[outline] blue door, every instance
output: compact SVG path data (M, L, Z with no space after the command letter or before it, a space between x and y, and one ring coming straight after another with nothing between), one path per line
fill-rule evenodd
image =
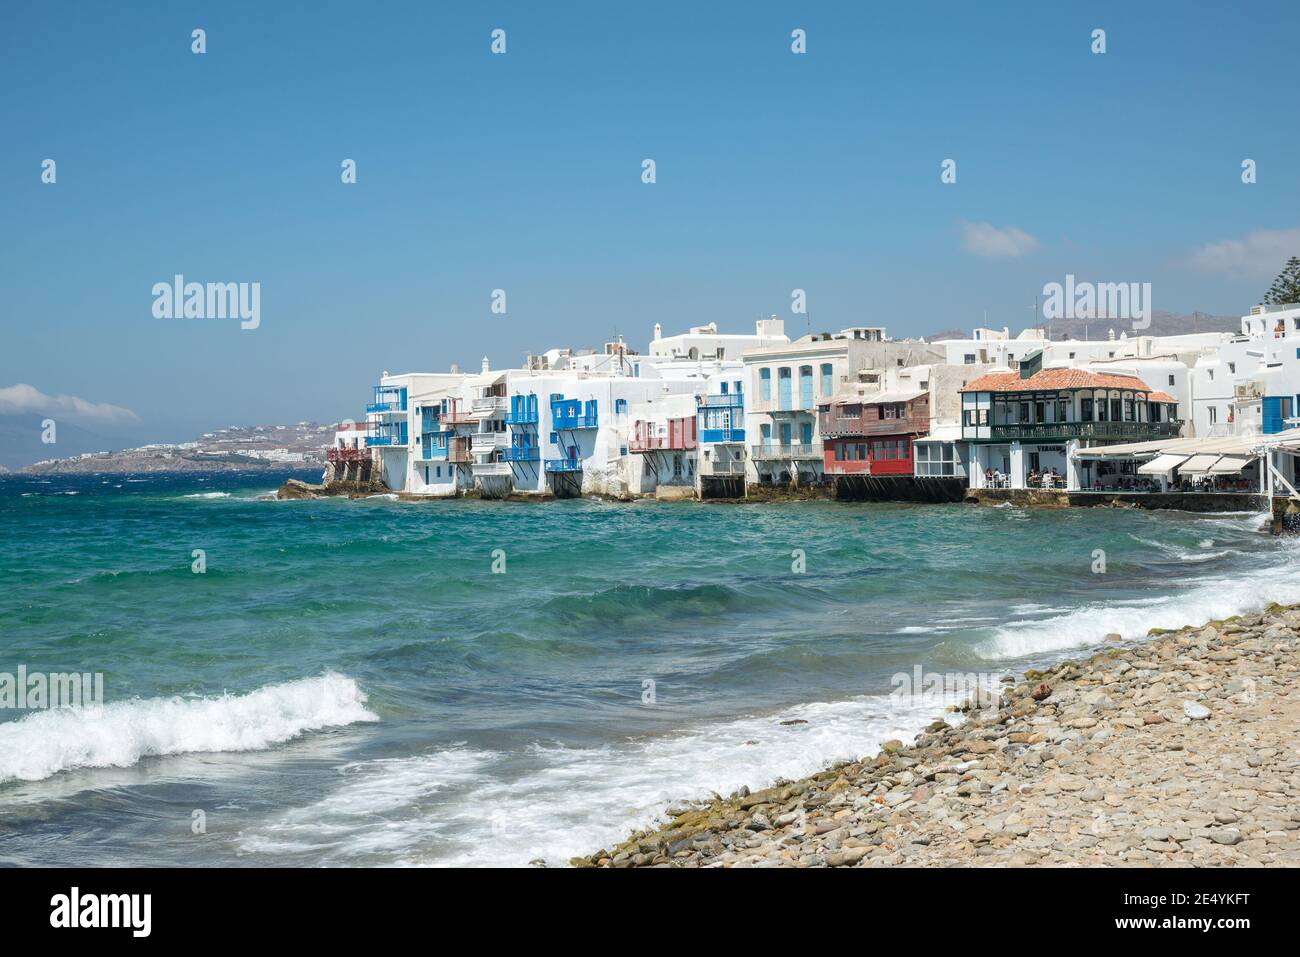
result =
M787 422L780 425L780 445L783 447L787 447L791 445L791 424Z

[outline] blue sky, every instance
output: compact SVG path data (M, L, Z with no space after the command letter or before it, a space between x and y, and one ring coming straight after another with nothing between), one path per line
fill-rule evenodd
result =
M11 8L0 45L4 147L0 152L0 278L4 292L0 388L16 385L133 410L142 437L179 439L218 425L358 415L378 372L512 363L552 345L596 346L617 331L642 347L657 320L669 331L715 319L724 330L747 330L759 314L789 315L791 289L806 289L813 328L885 324L895 337L979 324L1025 326L1035 294L1070 271L1083 280L1152 282L1155 309L1240 313L1257 301L1288 254L1300 254L1300 127L1294 122L1296 3L665 3L121 3L53 3ZM153 318L151 286L178 273L195 280L261 282L262 326ZM1002 256L968 236L980 224L1033 237ZM489 312L492 289L507 290L507 315ZM357 160L358 184L340 183L342 159ZM507 54L491 55L489 33L507 30ZM940 162L957 160L957 184L940 184ZM207 54L189 52L193 28L207 30ZM57 160L57 184L40 183L42 159ZM1258 162L1258 183L1241 184L1242 159ZM792 29L807 30L807 54L790 52ZM1092 54L1090 32L1106 29L1107 53ZM657 183L641 183L642 159L656 160Z

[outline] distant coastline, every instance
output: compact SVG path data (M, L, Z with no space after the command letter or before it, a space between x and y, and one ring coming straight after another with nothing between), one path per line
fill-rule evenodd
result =
M152 474L159 473L218 472L261 470L272 471L325 469L327 447L332 443L335 426L302 421L294 425L231 426L183 443L159 443L113 451L97 451L39 461L13 470L7 474L26 475Z

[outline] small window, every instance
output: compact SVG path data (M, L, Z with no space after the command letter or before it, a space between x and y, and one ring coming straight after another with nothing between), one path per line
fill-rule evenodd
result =
M1175 377L1172 373L1168 377L1168 386L1175 386Z

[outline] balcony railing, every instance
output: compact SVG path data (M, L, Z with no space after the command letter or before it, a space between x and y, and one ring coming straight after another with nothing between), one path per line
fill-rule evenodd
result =
M696 438L697 422L695 416L672 419L661 425L656 423L641 421L636 422L628 446L629 451L633 453L644 453L654 451L688 451L696 448L697 443Z
M450 425L458 425L477 424L480 418L469 412L458 409L454 409L443 413L440 420L445 424Z
M536 462L540 460L540 451L538 446L512 446L501 450L501 457L503 461L512 462Z
M366 436L366 447L404 446L408 445L408 435L406 423L402 422L399 429L391 426L381 428L378 432Z
M477 416L489 416L506 409L508 400L505 396L486 396L472 399L471 411Z
M997 424L990 426L990 438L995 441L1029 440L1036 441L1063 441L1071 439L1116 439L1149 440L1176 437L1180 434L1181 421L1155 423L1143 422L1080 422ZM967 426L966 431L971 432L973 427Z
M421 448L421 460L430 461L441 461L448 459L448 449L446 445L433 445L430 443L422 443Z
M339 464L348 464L366 461L370 461L370 456L366 448L331 448L327 450L326 457L328 462Z
M509 476L512 472L510 464L506 462L486 462L472 464L472 475L483 477L496 476Z
M703 476L728 476L743 475L745 471L745 463L743 459L725 458L717 460L703 460L699 462L699 473Z
M405 412L407 408L407 389L402 386L373 386L372 403L367 406L367 413L378 413Z
M716 443L743 443L745 439L745 430L741 428L721 429L706 429L700 429L699 440L701 444Z
M553 414L552 420L554 429L559 430L591 429L598 428L598 416L594 413L580 413L575 415L561 414Z
M711 408L743 410L743 393L730 393L726 394L711 394L698 397L697 403L700 408Z
M845 417L837 416L831 413L820 413L819 418L819 430L824 437L845 437L899 434L919 434L929 431L929 417L920 415L889 418L874 418L867 415Z
M578 472L582 471L582 465L581 460L570 458L561 458L557 459L546 459L544 465L545 472L567 473Z
M513 425L534 425L538 424L539 418L537 410L520 409L519 411L513 411L505 413L503 419L506 424Z
M751 447L751 457L756 460L793 459L820 459L823 453L821 444L789 444L783 445L773 444L756 445Z
M499 448L504 448L510 444L510 437L508 433L502 432L489 432L485 433L477 433L472 436L472 452L480 454L489 452Z

